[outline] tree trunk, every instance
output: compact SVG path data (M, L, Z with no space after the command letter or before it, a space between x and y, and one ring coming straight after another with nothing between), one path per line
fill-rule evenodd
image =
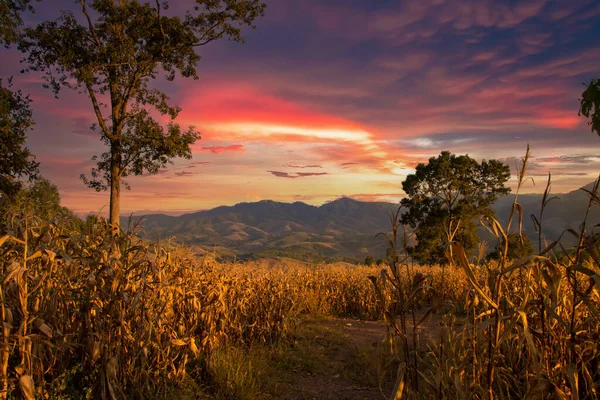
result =
M121 160L122 156L121 151L121 145L120 141L113 141L111 144L111 165L110 180L111 178L110 187L110 222L112 226L112 231L113 235L118 234L120 227L120 189L121 167Z

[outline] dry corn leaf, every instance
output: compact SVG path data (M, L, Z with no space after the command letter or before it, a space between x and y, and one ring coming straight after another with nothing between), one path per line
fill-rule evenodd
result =
M35 400L35 387L34 382L31 376L29 375L24 375L20 377L19 382L19 386L23 395L26 400Z

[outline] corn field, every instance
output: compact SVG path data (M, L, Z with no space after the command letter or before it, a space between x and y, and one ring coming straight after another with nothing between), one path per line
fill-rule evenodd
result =
M273 345L287 338L301 315L307 313L377 319L383 312L366 277L374 272L373 268L282 265L278 268L269 268L257 263L218 264L210 257L198 258L189 250L170 242L147 243L131 232L112 236L109 224L101 219L83 229L69 228L65 221L57 220L45 225L36 225L35 218L16 214L9 220L9 232L0 239L0 270L1 274L0 311L3 322L2 351L0 358L0 398L97 398L102 399L169 398L171 391L196 381L210 380L211 353L223 346Z
M539 235L539 254L516 260L508 260L508 238L514 218L519 223L514 225L520 234L523 215L517 192L508 224L504 227L493 217L481 221L504 247L500 260L476 265L472 263L460 243L448 241L447 254L450 265L437 268L438 277L419 268L411 268L397 241L398 225L393 224L392 234L386 236L392 249L398 254L380 274L369 277L378 291L388 329L383 345L388 367L394 367L397 385L391 398L510 399L598 399L600 389L600 235L597 227L583 219L579 231L569 230L565 234L576 237L577 245L572 249L562 249L559 241L548 243L542 240L541 229L543 211L549 202L550 176L538 216L533 216ZM588 210L600 205L598 193L599 179L589 194ZM436 320L436 337L424 339L422 327ZM519 171L519 190L523 182L529 154L529 148ZM558 249L562 250L562 257L557 257Z
M0 399L170 399L183 388L209 388L215 362L211 356L228 347L275 346L286 342L304 315L320 315L386 321L387 331L377 350L381 357L381 374L393 373L397 384L391 398L562 399L597 399L600 382L600 237L596 227L583 220L580 230L564 233L576 237L578 245L557 258L560 241L542 244L537 255L509 261L507 245L513 217L505 228L493 218L481 222L506 246L499 260L473 264L459 243L447 243L449 265L428 267L413 265L397 245L398 227L394 222L391 235L386 235L395 255L387 267L282 264L273 267L260 262L218 263L209 255L201 257L171 241L151 243L128 231L113 236L109 224L101 218L78 227L58 216L47 224L24 212L16 212L6 218L6 233L0 237L0 317L3 322L0 362ZM523 216L517 195L512 209L519 231ZM599 205L598 184L589 193L589 208ZM538 221L540 232L543 210L550 196L547 188ZM522 183L527 156L519 179Z

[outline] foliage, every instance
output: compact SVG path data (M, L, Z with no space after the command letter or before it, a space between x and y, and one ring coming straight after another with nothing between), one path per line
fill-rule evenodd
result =
M119 207L121 178L146 173L154 174L176 157L191 157L190 145L199 137L193 126L184 132L174 121L181 109L168 103L168 95L150 85L162 72L170 82L178 75L197 79L196 66L200 58L195 49L222 38L241 42L241 26L251 25L255 19L263 14L265 5L256 0L197 0L184 17L167 15L169 1L150 2L101 0L77 0L73 9L64 10L57 20L43 22L35 28L26 29L26 37L18 45L25 54L31 70L43 72L49 86L57 93L63 86L88 94L97 120L92 129L98 132L109 150L96 158L98 162L89 179L82 175L85 184L96 190L111 189L110 218L115 227L119 225ZM165 128L156 117L157 113L171 120ZM108 104L108 113L103 106L105 100Z
M22 186L19 178L25 177L31 180L37 176L39 165L30 151L25 145L26 135L34 124L30 107L30 99L19 91L14 92L10 90L11 84L9 79L8 87L4 87L0 78L0 196L3 194L9 197L14 196Z
M401 217L401 222L415 229L417 244L413 253L415 258L423 263L434 264L446 262L446 244L452 241L461 242L467 251L474 249L478 241L476 230L475 217L493 215L492 204L500 197L511 190L503 185L511 177L509 167L496 160L484 160L480 163L466 155L457 156L445 151L436 158L432 157L427 165L421 163L417 165L415 174L408 175L402 186L408 197L402 199L401 204L406 210Z
M373 256L369 255L365 257L364 264L367 266L372 266L375 262Z
M3 202L1 207L4 213L8 214L16 212L24 213L30 217L34 217L43 223L48 223L62 210L58 188L48 180L44 178L38 178L27 187L23 188L19 191L9 200Z
M524 234L521 235L514 233L508 235L508 252L507 256L509 260L515 260L535 254L535 250L531 241L528 236ZM501 240L494 250L487 257L490 259L498 260L505 247L504 240Z
M582 94L582 98L580 100L580 108L579 115L583 115L589 119L588 125L589 124L592 132L596 132L600 137L600 79L592 79Z
M23 22L21 15L22 12L27 10L33 13L33 8L31 4L32 0L0 0L0 44L5 44L6 46L19 40L19 28L22 26Z

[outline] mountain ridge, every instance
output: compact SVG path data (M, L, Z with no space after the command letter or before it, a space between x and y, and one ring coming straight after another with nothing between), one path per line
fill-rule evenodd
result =
M316 206L297 201L292 203L263 200L256 202L241 202L231 206L222 206L175 216L163 214L151 214L139 217L132 217L132 221L140 221L146 237L174 237L179 241L191 246L200 253L214 251L224 258L271 257L287 257L305 260L340 259L351 261L364 260L366 255L384 258L386 245L382 239L373 239L377 233L391 231L389 215L397 209L398 204L382 202L365 202L346 197L342 197L333 201ZM585 191L578 189L567 193L550 195L557 198L552 200L544 211L543 232L547 240L556 240L565 229L577 229L585 212L589 196ZM523 231L536 243L537 235L530 214L539 215L542 194L524 194L519 196L519 202L523 207ZM495 202L494 208L498 220L505 226L515 194L510 194ZM591 222L600 222L600 207L595 207L590 214ZM129 219L122 218L123 228L128 226ZM592 184L583 186L589 190Z

